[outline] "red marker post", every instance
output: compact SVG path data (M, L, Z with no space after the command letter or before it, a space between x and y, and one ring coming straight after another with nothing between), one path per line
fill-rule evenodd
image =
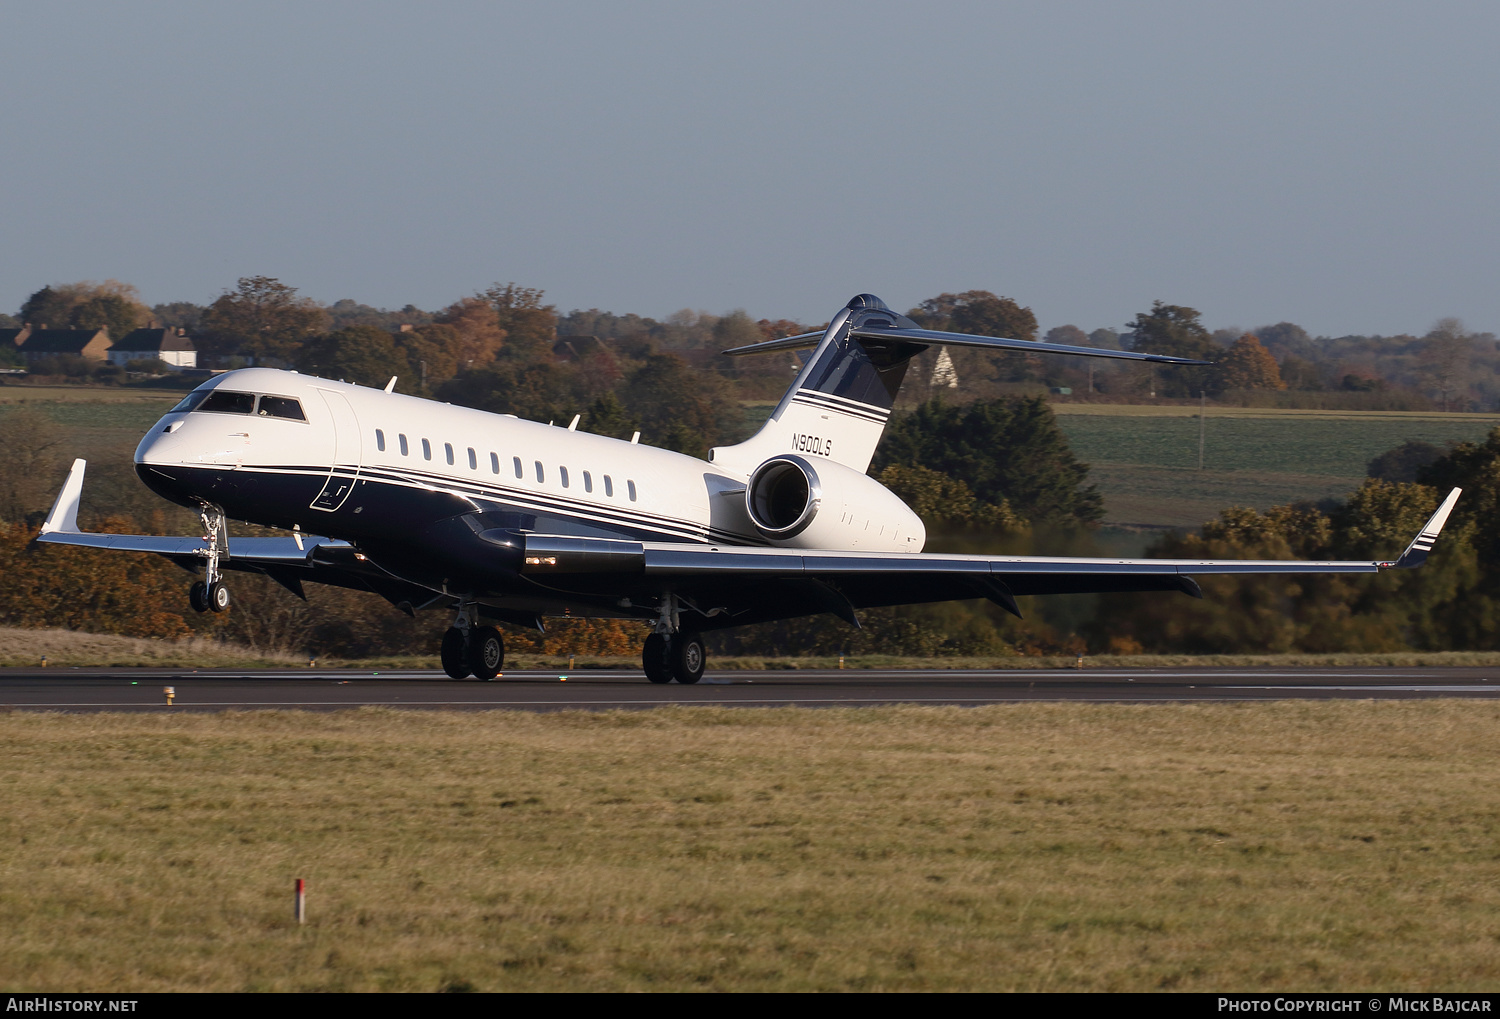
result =
M297 923L301 926L305 921L305 880L298 878L295 883L295 915Z

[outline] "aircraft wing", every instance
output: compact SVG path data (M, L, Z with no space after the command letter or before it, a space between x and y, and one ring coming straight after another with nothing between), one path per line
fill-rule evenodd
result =
M347 542L323 536L301 534L285 537L229 537L227 556L220 561L223 569L264 573L302 598L302 581L374 591L397 605L421 605L432 600L432 593L398 581L376 567ZM208 554L207 538L197 536L126 535L83 531L76 522L87 461L78 458L73 464L70 473L35 541L40 543L159 554L190 570L197 570Z
M1085 558L848 552L628 541L527 533L522 574L556 591L639 590L644 596L667 587L681 592L704 617L703 629L826 611L858 624L854 609L980 597L987 598L1017 614L1016 596L1042 594L1177 591L1201 598L1194 576L1213 574L1373 573L1385 569L1418 567L1424 562L1461 493L1454 488L1399 558L1389 561L1307 561Z
M37 537L37 542L161 554L175 559L195 560L207 554L208 546L205 538L185 536L126 535L83 531L78 527L77 517L87 461L78 458L73 464L67 479ZM229 538L229 560L240 560L259 566L270 565L311 566L317 551L350 547L347 542L319 536L304 535L297 537Z

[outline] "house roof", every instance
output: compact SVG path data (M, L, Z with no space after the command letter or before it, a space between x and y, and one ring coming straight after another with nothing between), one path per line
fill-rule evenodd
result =
M92 341L101 336L107 340L107 331L101 328L96 329L47 329L33 330L25 340L20 349L27 355L46 354L80 354Z
M178 329L166 328L143 328L132 331L113 343L111 350L125 352L192 351L196 349L191 339Z

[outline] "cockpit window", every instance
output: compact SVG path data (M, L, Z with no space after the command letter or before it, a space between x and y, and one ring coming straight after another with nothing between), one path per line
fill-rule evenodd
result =
M212 392L209 396L197 409L203 411L250 415L254 410L255 394L232 392L220 389Z
M259 399L258 416L267 416L302 421L306 420L300 404L296 399L278 396L262 395Z
M211 394L212 390L199 389L190 393L168 413L186 413L194 410Z

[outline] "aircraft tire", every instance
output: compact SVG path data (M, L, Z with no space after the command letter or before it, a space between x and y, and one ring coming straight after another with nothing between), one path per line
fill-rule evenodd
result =
M189 602L193 610L198 613L203 613L209 611L209 604L207 594L207 584L202 581L196 581L189 588L188 596Z
M672 636L669 643L669 654L672 677L682 684L688 685L695 684L702 678L706 664L706 651L700 634L692 631L682 630Z
M465 679L471 674L466 652L466 644L464 631L456 627L451 627L445 631L440 648L440 658L444 672L450 677L456 679Z
M663 684L670 683L673 677L670 660L670 645L665 635L653 633L645 641L642 657L643 667L647 677L653 684Z
M504 654L503 636L497 628L489 626L471 628L468 645L468 664L474 676L481 681L490 681L499 675L503 666Z
M231 596L228 588L222 581L218 581L208 587L206 593L208 606L214 613L222 613L229 610L231 603Z

